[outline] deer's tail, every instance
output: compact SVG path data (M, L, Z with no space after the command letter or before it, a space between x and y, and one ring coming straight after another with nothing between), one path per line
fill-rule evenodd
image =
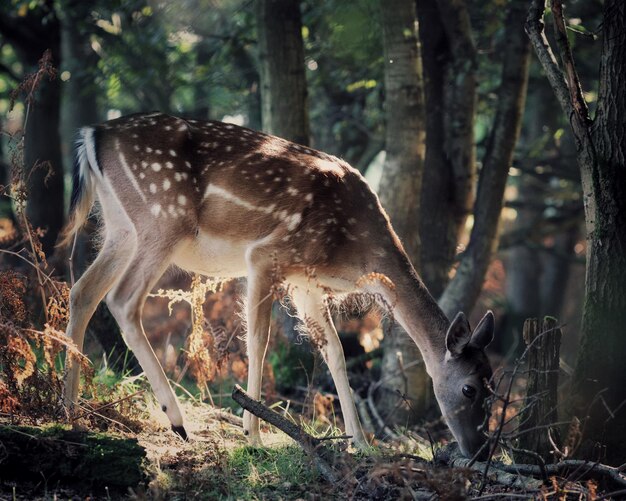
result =
M58 246L63 247L69 245L86 222L95 201L95 182L94 175L97 175L98 167L95 152L94 129L90 127L84 127L79 130L76 144L73 168L73 183L69 215L69 222L62 232Z

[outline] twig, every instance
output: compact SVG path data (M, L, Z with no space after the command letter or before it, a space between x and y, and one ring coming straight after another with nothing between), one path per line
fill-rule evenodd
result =
M98 412L103 410L114 406L120 403L130 399L141 394L145 392L145 390L140 390L129 395L112 402L110 402L95 409L91 409L79 415L72 418L72 421L75 421L89 415L98 413Z
M270 409L262 403L251 398L239 385L235 385L232 395L233 400L240 404L244 409L274 426L284 432L299 444L303 449L314 461L323 477L329 482L335 483L338 479L332 468L320 455L320 440L308 434L300 427L274 411Z

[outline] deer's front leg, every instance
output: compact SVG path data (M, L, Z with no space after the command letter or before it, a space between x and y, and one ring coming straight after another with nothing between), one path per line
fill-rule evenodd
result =
M330 313L321 293L318 289L308 290L297 288L291 292L291 297L298 311L298 315L312 338L319 346L320 351L329 369L337 391L347 434L352 437L352 441L357 447L364 449L369 445L363 432L348 379L343 349L338 334L332 321ZM315 339L319 334L323 334L323 339Z
M272 302L271 287L271 280L268 273L261 272L252 265L249 270L248 279L247 309L246 313L247 327L248 381L247 391L252 398L260 401L261 395L261 385L264 360L269 338L270 323ZM245 410L243 420L244 434L248 436L249 444L257 446L262 445L260 434L259 418Z

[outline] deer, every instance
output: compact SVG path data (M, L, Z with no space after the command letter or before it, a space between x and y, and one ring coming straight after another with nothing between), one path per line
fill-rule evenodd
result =
M70 291L70 317L66 333L81 352L86 328L99 302L105 298L129 349L133 352L174 432L187 439L185 420L178 401L142 327L142 308L151 289L171 265L188 272L225 279L247 277L246 311L248 372L247 391L253 399L260 400L262 371L270 333L270 319L277 269L300 319L307 325L314 324L319 348L336 388L347 434L357 447L368 447L348 379L342 346L326 298L354 293L368 294L387 304L393 316L419 347L443 417L465 456L471 456L485 446L486 411L483 402L490 392L486 384L493 372L484 350L494 337L494 315L489 310L473 331L462 311L450 322L418 276L377 196L360 173L343 160L308 147L233 124L180 118L156 112L134 114L80 129L77 140L70 217L61 245L69 245L84 224L97 200L104 232L99 254ZM69 409L76 405L79 391L80 367L67 356L64 399ZM243 420L244 433L252 445L262 444L258 418L246 411Z

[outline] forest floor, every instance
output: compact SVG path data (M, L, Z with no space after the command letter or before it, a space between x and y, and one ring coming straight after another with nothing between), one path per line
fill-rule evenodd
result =
M451 467L436 459L445 448L438 444L432 449L419 440L403 440L401 444L378 443L365 453L352 451L332 440L330 464L337 477L332 483L321 474L314 457L307 455L302 448L283 433L270 426L262 425L264 448L249 447L242 432L241 418L231 412L202 403L187 401L183 403L190 440L186 442L169 430L169 425L150 394L141 393L126 408L132 408L135 415L124 418L109 407L75 424L74 428L86 433L123 438L138 444L146 453L140 462L141 480L130 486L112 488L98 481L97 470L92 478L77 478L34 475L28 480L0 482L0 500L131 499L150 500L274 499L297 500L332 499L417 499L431 500L498 499L620 499L619 495L602 497L596 480L573 481L565 476L551 476L547 484L523 475L510 475L505 478L499 473L483 477L479 468ZM0 429L10 430L15 426L4 417L0 422ZM0 439L0 479L4 460L11 461L3 452ZM43 447L40 455L53 454L52 448ZM120 461L124 458L112 456L105 461ZM340 434L338 429L331 430L331 434ZM483 486L482 478L489 478Z

